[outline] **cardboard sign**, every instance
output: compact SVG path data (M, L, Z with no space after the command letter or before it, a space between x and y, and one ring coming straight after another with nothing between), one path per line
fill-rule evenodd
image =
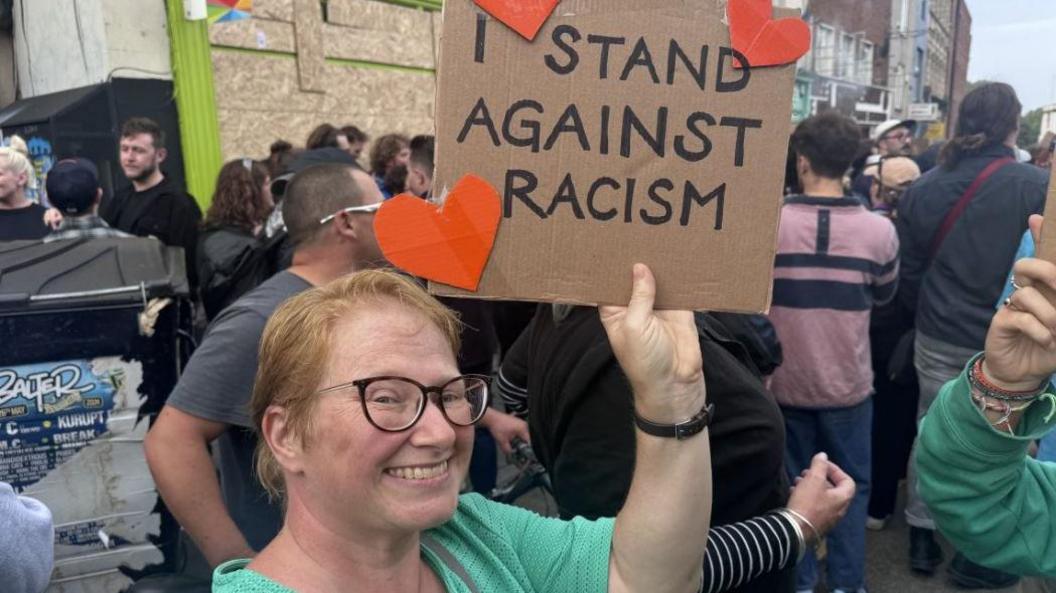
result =
M689 4L679 0L563 0L531 43L481 10L470 0L445 1L438 84L436 193L441 196L466 174L478 175L493 186L502 198L502 218L493 250L476 293L434 283L432 291L443 295L588 304L627 303L634 262L648 263L658 279L658 307L762 312L768 308L791 114L794 65L741 69L745 57L731 47L730 32L714 2ZM776 10L773 18L795 16L795 11Z
M1039 244L1036 249L1037 257L1050 262L1056 262L1056 221L1056 201L1056 167L1050 167L1051 171L1046 204L1044 212L1044 222L1042 226L1040 240Z

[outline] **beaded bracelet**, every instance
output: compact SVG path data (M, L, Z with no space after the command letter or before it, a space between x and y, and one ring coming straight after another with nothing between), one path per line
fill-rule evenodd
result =
M967 376L972 401L983 415L987 410L1001 413L1000 418L990 423L994 427L1006 431L1010 436L1014 436L1014 432L1008 422L1012 414L1024 411L1040 399L1048 400L1051 408L1044 421L1048 423L1056 413L1056 396L1048 392L1049 380L1044 381L1036 391L1016 392L999 388L990 381L981 370L985 354L979 354L969 365Z
M981 354L969 365L968 380L971 387L987 398L1011 402L1024 402L1036 400L1044 393L1049 381L1044 381L1034 390L1022 392L1005 390L993 384L982 371L982 365L985 355Z

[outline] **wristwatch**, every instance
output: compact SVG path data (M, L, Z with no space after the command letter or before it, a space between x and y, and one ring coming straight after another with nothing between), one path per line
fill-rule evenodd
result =
M694 416L688 420L677 424L660 424L652 422L642 417L636 411L634 415L636 426L645 433L654 436L666 438L674 438L678 440L685 440L701 432L710 425L714 414L714 403L708 403Z

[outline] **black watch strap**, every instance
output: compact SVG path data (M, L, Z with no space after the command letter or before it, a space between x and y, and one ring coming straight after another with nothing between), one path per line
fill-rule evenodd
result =
M637 428L649 435L680 440L687 439L701 432L710 425L714 414L714 403L708 403L694 416L688 420L677 424L657 424L642 417L635 412L635 421Z

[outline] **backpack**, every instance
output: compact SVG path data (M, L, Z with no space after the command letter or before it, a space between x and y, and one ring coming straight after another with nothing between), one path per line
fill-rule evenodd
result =
M199 294L208 320L212 321L222 310L287 266L283 265L288 247L288 236L285 230L268 239L258 239L243 231L223 227L204 230L201 234L198 253L199 283Z

